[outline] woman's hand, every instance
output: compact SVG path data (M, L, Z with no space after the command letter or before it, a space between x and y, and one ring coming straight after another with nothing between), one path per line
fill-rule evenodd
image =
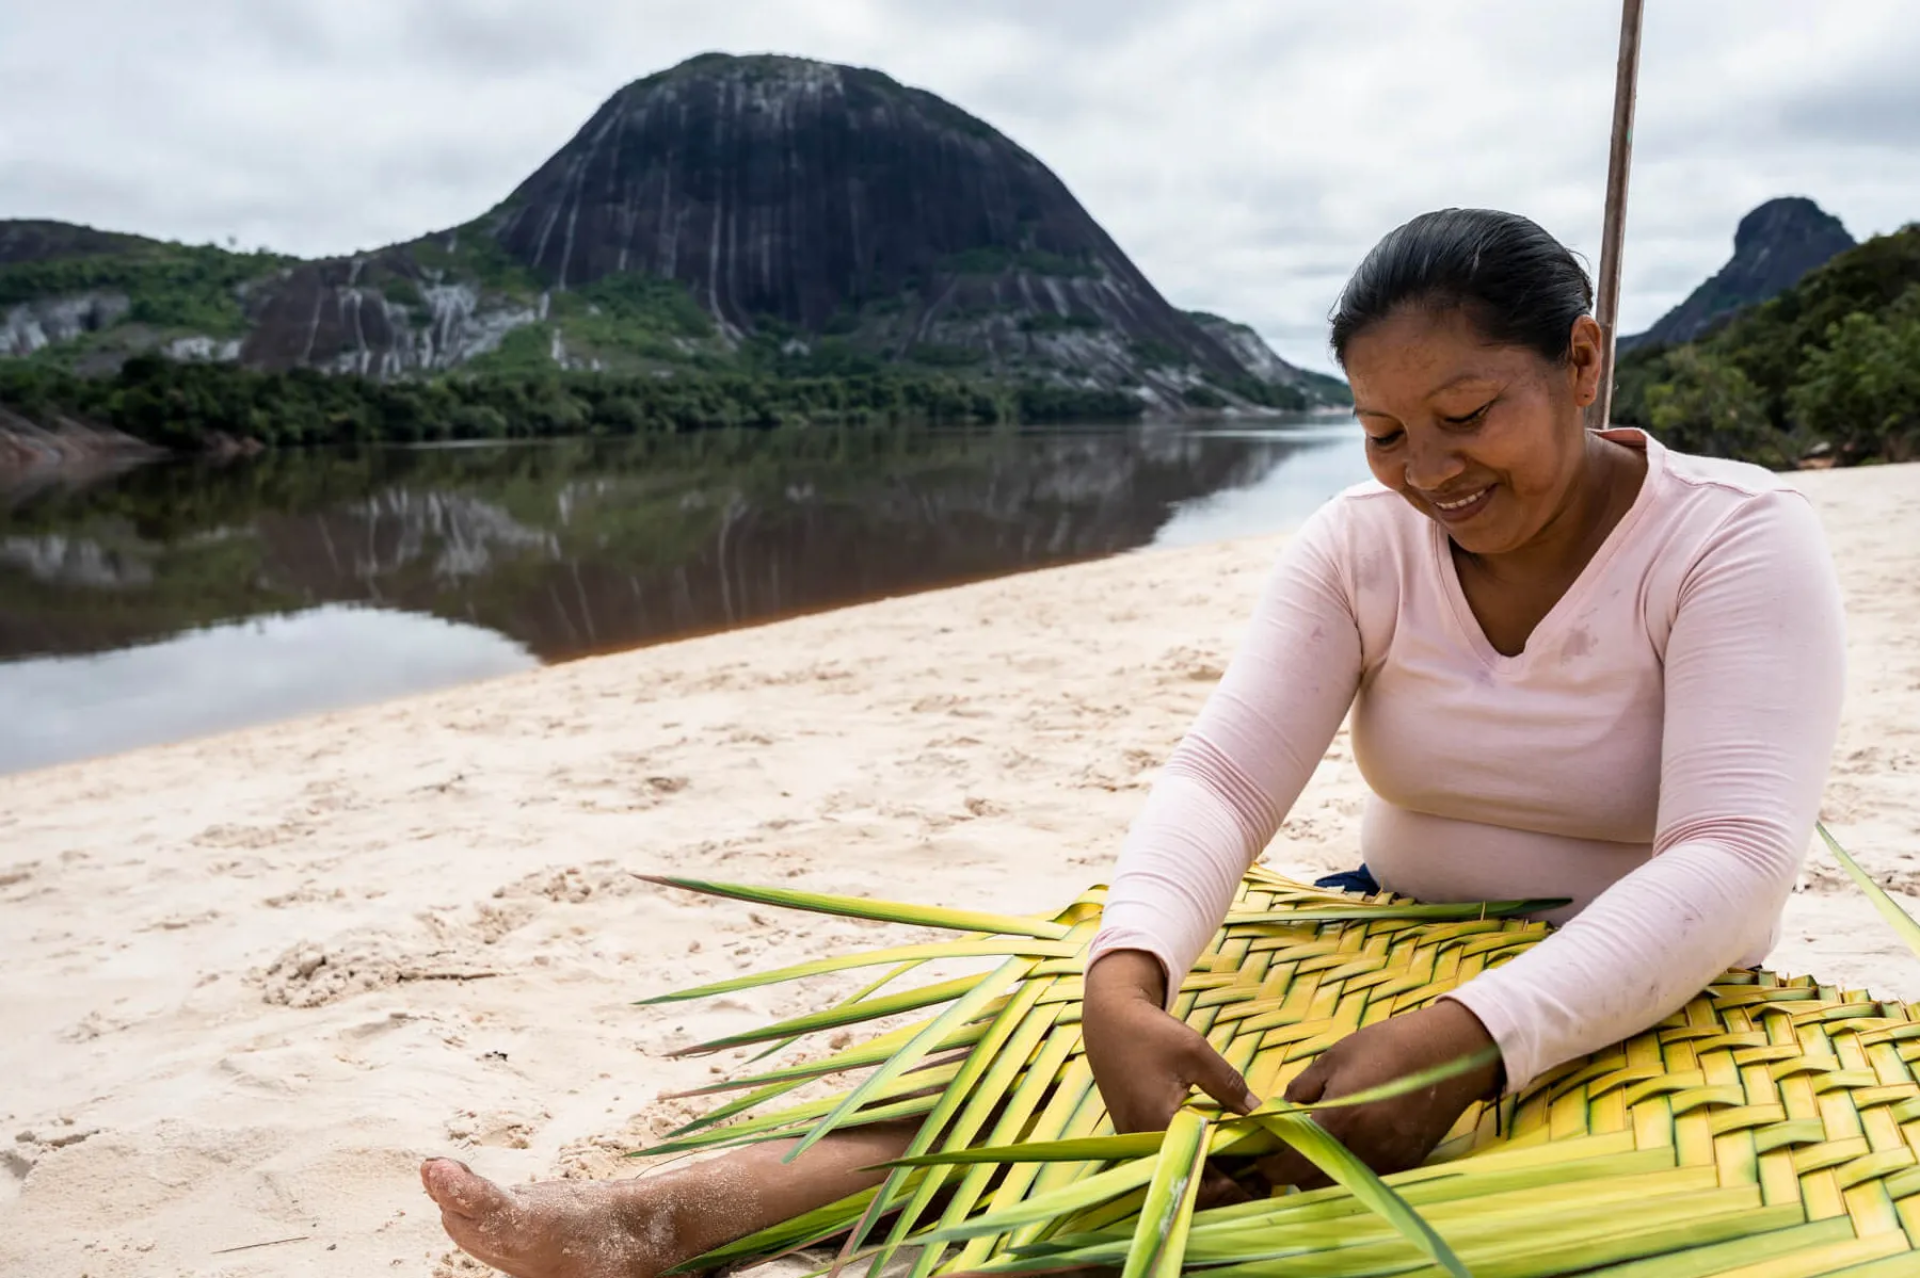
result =
M1163 1131L1196 1086L1231 1111L1244 1114L1259 1104L1240 1074L1229 1065L1199 1033L1165 1012L1165 977L1158 959L1139 951L1118 951L1102 956L1088 972L1083 1007L1083 1033L1090 1065L1117 1132Z
M1487 1050L1494 1042L1476 1016L1454 1000L1441 1000L1427 1007L1366 1026L1330 1047L1287 1087L1284 1099L1297 1105L1332 1100ZM1377 1173L1385 1175L1420 1165L1473 1101L1494 1098L1501 1081L1498 1055L1483 1065L1420 1090L1383 1101L1316 1112L1312 1119ZM1290 1150L1261 1160L1259 1169L1274 1184L1309 1188L1330 1183L1311 1163Z

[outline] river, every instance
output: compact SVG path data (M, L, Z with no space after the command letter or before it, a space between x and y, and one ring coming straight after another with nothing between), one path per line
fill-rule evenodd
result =
M1358 427L1350 418L1315 416L1212 429L1164 425L984 432L806 432L272 454L222 463L158 462L84 482L0 488L0 772L15 771L463 683L537 666L894 595L1080 560L1289 529L1338 490L1367 476Z

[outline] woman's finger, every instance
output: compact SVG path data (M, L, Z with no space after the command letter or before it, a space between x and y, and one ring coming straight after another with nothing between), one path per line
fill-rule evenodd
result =
M1304 1071L1288 1084L1284 1093L1284 1099L1291 1104L1311 1104L1322 1099L1328 1081L1334 1074L1337 1067L1331 1048L1316 1058Z
M1202 1209L1208 1209L1236 1204L1252 1200L1253 1196L1246 1188L1209 1160L1204 1167L1201 1187L1198 1192L1197 1206Z
M1260 1104L1240 1072L1234 1068L1202 1038L1196 1035L1197 1042L1194 1053L1192 1083L1229 1111L1242 1114L1250 1112Z

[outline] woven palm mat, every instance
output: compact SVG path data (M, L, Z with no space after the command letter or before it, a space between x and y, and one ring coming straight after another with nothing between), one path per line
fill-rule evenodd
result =
M750 1089L647 1154L718 1148L882 1119L925 1116L912 1156L973 1151L982 1162L899 1167L884 1186L704 1256L694 1267L749 1262L834 1239L843 1260L873 1271L911 1259L913 1274L1125 1265L1129 1274L1208 1270L1221 1278L1446 1273L1434 1252L1354 1190L1340 1186L1196 1212L1189 1182L1167 1176L1167 1150L1105 1148L1097 1158L1056 1143L1112 1135L1080 1043L1079 1014L1085 951L1099 925L1100 889L1051 918L995 916L674 880L660 882L764 903L949 928L957 940L833 959L670 997L695 997L879 961L882 980L830 1009L688 1050L691 1054L766 1043L781 1048L873 1018L928 1013L903 1028L705 1090ZM1476 1278L1592 1272L1637 1278L1920 1275L1920 1020L1914 1006L1761 971L1733 971L1647 1033L1556 1068L1497 1105L1475 1105L1423 1166L1385 1180ZM1180 990L1174 1012L1202 1032L1262 1097L1275 1097L1321 1050L1363 1025L1419 1007L1538 942L1545 927L1515 918L1529 903L1446 906L1329 894L1255 868L1244 880L1225 924ZM1270 1128L1225 1114L1197 1095L1187 1129L1199 1158L1278 1149ZM893 991L922 962L998 958L991 973ZM784 1109L773 1102L814 1079L865 1069L856 1090ZM1036 1162L977 1153L1020 1144ZM1174 1250L1145 1263L1139 1252L1150 1241Z

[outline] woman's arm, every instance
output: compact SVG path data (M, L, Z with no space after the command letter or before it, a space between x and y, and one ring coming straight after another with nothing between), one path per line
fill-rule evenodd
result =
M1552 1066L1642 1031L1675 1011L1727 969L1765 954L1811 837L1837 733L1843 695L1845 644L1842 605L1829 551L1815 512L1799 494L1774 493L1747 500L1724 521L1686 576L1665 653L1665 702L1659 810L1653 860L1617 882L1556 933L1523 955L1466 983L1451 996L1475 1014L1501 1048L1510 1092Z
M1237 653L1191 729L1169 758L1124 842L1088 965L1117 950L1139 951L1157 958L1166 978L1158 993L1167 1004L1223 919L1240 879L1274 834L1328 748L1358 689L1362 662L1360 636L1341 568L1342 501L1324 505L1281 553Z

